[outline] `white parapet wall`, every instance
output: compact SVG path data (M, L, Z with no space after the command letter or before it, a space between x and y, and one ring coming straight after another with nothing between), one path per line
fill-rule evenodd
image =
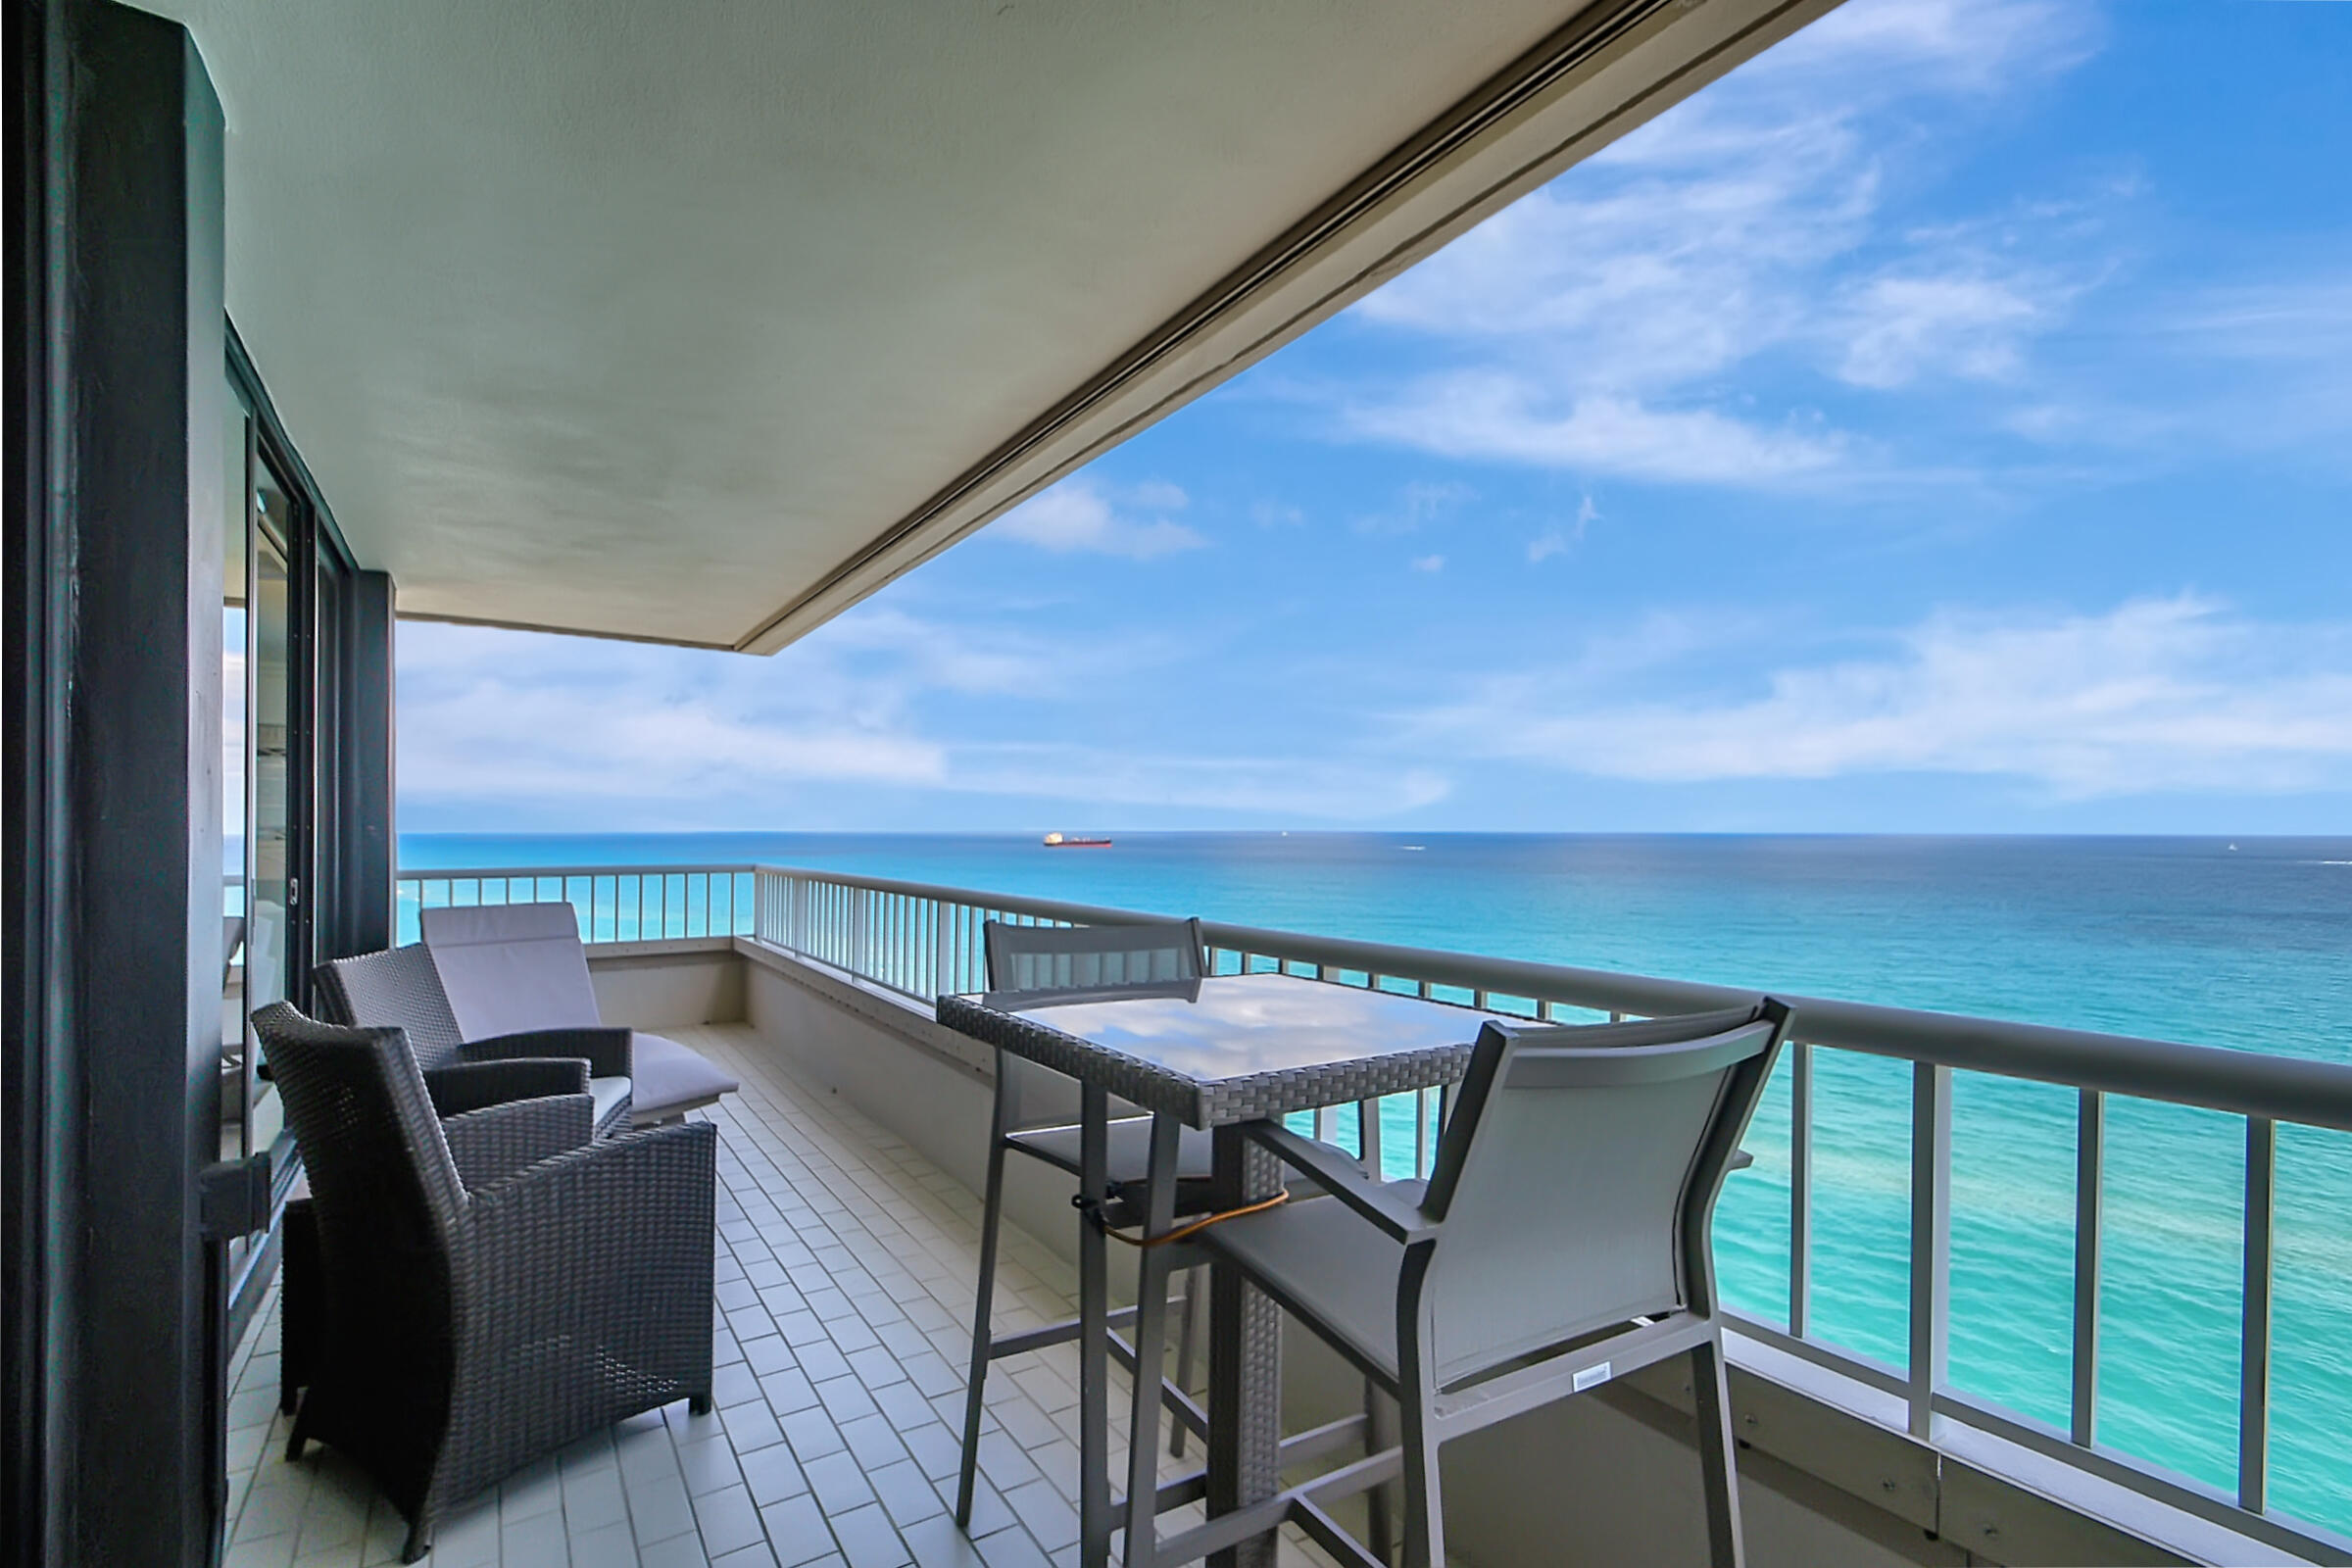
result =
M671 1025L742 1021L747 1017L745 995L746 966L737 954L734 939L723 937L626 943L600 943L588 948L590 976L602 1017L607 1024L653 1030Z

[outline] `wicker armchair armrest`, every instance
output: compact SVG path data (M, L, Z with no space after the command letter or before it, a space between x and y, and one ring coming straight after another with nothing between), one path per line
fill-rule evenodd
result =
M632 1032L623 1027L574 1026L515 1033L466 1043L459 1048L460 1060L482 1061L518 1057L577 1057L587 1060L592 1076L632 1076Z
M567 1057L531 1057L454 1063L426 1070L422 1076L438 1116L447 1118L514 1101L589 1093L589 1064L575 1056Z
M515 1346L570 1345L611 1376L671 1383L682 1394L707 1395L710 1373L714 1277L716 1127L708 1123L677 1123L589 1143L470 1193L463 1234L467 1359L497 1387L480 1391L484 1409L523 1408L546 1399L544 1370L530 1357L507 1353Z
M589 1144L593 1136L594 1101L583 1092L515 1100L445 1118L441 1126L461 1181L470 1190L496 1183L533 1165ZM585 1079L584 1066L575 1060L560 1063Z

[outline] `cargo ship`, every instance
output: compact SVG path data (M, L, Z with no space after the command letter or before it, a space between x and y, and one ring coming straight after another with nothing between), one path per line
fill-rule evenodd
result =
M1068 835L1057 831L1046 834L1042 842L1045 848L1086 848L1110 847L1113 841L1108 837L1092 837L1080 835Z

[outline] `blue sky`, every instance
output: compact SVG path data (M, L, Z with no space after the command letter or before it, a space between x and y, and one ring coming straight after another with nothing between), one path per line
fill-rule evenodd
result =
M2222 0L1854 0L1828 19L1536 193L1379 293L770 661L411 622L400 627L400 789L404 830L995 829L1277 826L1432 829L2352 832L2352 6Z

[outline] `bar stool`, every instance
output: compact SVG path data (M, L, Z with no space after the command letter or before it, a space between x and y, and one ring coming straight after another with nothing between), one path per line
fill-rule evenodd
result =
M1017 1152L1078 1177L1081 1152L1073 1081L1037 1064L1000 1053L987 1175L959 1480L955 1518L968 1527L973 1503L986 1374L993 1359L1076 1340L1076 1321L998 1340L992 1330L994 1279L1002 1221L1004 1156ZM985 954L991 994L1079 992L1100 996L1200 979L1203 967L1200 922L1196 919L1077 927L1018 926L991 920L984 929ZM1149 1174L1152 1118L1134 1107L1114 1108L1108 1127L1107 1176L1112 1191L1141 1189ZM1175 1379L1168 1393L1179 1413L1170 1450L1182 1454L1187 1431L1201 1420L1183 1389L1189 1384L1197 1303L1202 1295L1201 1269L1187 1270ZM1212 1142L1208 1133L1185 1129L1179 1147L1178 1212L1200 1212L1208 1204Z
M1402 1443L1161 1543L1147 1499L1129 1502L1130 1561L1172 1567L1294 1519L1328 1545L1344 1542L1360 1563L1381 1560L1342 1534L1326 1510L1331 1502L1403 1479L1405 1568L1441 1568L1445 1558L1440 1445L1676 1354L1692 1357L1709 1543L1715 1568L1740 1568L1742 1544L1710 1231L1713 1207L1785 1036L1789 1009L1769 998L1750 1008L1597 1026L1485 1024L1427 1182L1378 1182L1339 1152L1265 1121L1248 1134L1337 1200L1241 1216L1201 1233L1200 1246L1251 1281L1399 1403ZM1136 1446L1156 1444L1156 1408L1138 1401Z

